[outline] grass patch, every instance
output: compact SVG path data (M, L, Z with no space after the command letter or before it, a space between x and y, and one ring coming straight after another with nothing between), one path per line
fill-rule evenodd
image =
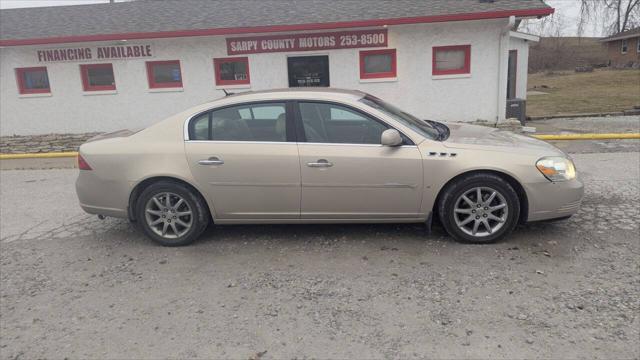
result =
M620 70L598 69L590 73L579 73L571 72L541 73L529 74L528 83L529 90L533 90L546 92L549 94L527 96L527 115L532 116L563 114L593 113L604 112L619 112L640 105L640 70Z

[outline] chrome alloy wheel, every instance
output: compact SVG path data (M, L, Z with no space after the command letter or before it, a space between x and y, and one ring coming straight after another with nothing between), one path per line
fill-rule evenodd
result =
M186 201L180 196L174 193L164 192L155 195L145 204L145 216L146 222L150 229L156 234L165 238L176 238L180 237L189 231L193 224L193 217L191 209Z
M464 233L476 237L483 237L488 236L501 229L507 220L509 212L507 202L504 196L498 191L488 187L475 187L465 192L456 200L454 210L454 216L456 224Z

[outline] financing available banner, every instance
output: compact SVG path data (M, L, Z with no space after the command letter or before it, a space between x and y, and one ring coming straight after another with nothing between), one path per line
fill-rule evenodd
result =
M36 50L36 55L39 62L53 62L76 61L99 60L124 60L134 58L149 58L153 56L151 45L115 45L113 46L79 47L73 48L64 48Z

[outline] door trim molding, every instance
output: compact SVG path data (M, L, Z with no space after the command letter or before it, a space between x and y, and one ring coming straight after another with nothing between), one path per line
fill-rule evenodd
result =
M415 184L390 183L378 184L355 184L351 185L343 184L332 184L310 183L303 183L301 187L316 188L318 187L323 188L403 188L414 189L418 186Z

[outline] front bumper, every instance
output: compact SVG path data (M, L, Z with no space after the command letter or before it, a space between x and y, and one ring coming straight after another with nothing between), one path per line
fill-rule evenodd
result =
M567 217L572 215L578 212L580 207L584 192L584 184L577 178L572 180L563 182L551 182L549 181L526 184L526 188L529 204L529 211L527 221L536 221Z

